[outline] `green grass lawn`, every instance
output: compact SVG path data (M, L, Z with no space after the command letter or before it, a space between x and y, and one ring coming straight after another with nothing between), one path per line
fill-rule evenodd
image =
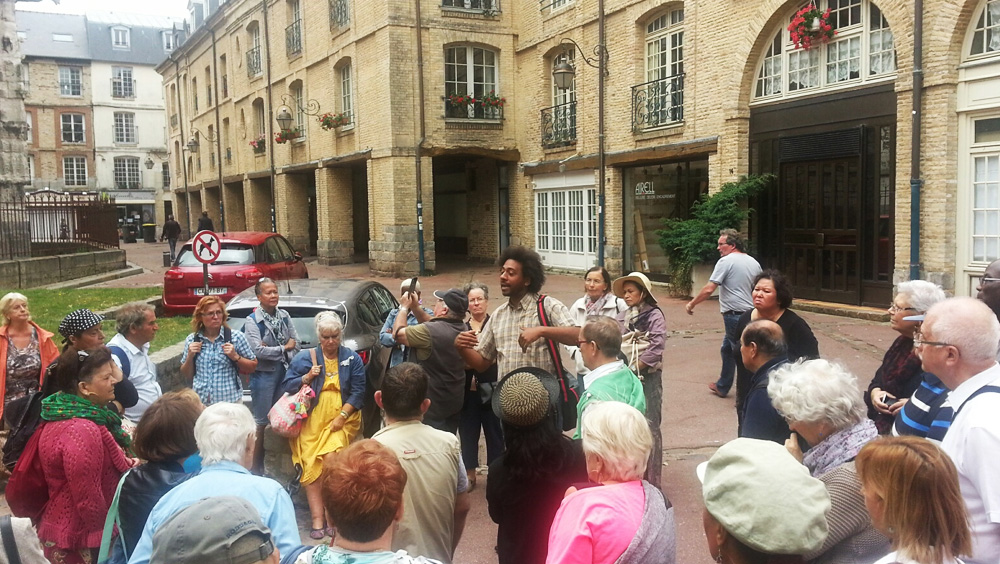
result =
M77 309L86 308L96 311L138 300L142 300L161 295L161 289L157 287L145 288L97 288L56 290L34 289L19 291L28 298L32 319L42 327L56 334L55 339L58 345L63 338L57 333L58 325L68 313ZM190 316L176 316L157 319L160 328L151 346L151 352L161 349L184 339L190 331ZM115 335L115 321L107 318L102 326L107 342Z

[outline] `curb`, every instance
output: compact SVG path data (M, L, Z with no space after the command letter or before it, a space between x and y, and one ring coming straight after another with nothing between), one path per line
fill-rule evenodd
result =
M109 281L136 275L142 274L145 270L140 266L130 262L126 262L128 266L124 269L87 277L80 278L41 287L44 289L56 290L61 289L77 289Z

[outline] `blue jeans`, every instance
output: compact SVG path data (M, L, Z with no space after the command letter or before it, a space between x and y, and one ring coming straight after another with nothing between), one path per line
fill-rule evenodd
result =
M720 350L722 361L720 376L716 383L719 394L727 395L733 384L736 368L736 355L739 354L741 336L736 333L739 319L743 312L723 314L725 332Z
M176 250L177 238L168 238L168 242L170 251L171 262L176 258Z
M479 446L480 428L485 436L487 458L487 464L491 463L504 452L504 443L500 421L492 410L492 402L483 403L478 390L472 391L465 389L465 400L461 414L460 435L463 461L467 471L473 470L479 466Z
M268 412L282 395L280 384L284 377L284 371L280 370L276 372L254 372L250 378L250 387L252 403L252 411L256 425L269 425Z

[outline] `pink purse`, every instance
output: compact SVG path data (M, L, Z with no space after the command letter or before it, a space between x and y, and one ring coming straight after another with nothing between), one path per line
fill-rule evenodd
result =
M315 397L315 393L309 385L303 384L301 388L293 394L285 392L280 399L271 408L268 414L268 419L273 431L280 436L288 438L295 438L300 434L304 421L308 416L308 410L311 402ZM311 349L310 354L313 366L317 365L315 349Z

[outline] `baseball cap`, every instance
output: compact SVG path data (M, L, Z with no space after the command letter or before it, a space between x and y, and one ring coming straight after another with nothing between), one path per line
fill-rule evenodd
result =
M710 459L697 467L697 475L703 486L703 496L706 509L726 530L746 546L767 554L800 555L818 549L827 538L829 529L826 515L831 505L827 489L821 481L811 476L809 470L782 446L772 441L738 438L721 446Z
M247 500L232 495L206 498L176 512L162 524L153 536L150 564L251 564L268 558L275 550L270 529L262 523L259 513Z
M468 312L468 298L466 294L460 290L455 288L445 291L436 291L433 293L434 297L443 300L449 311L456 314L463 315Z

